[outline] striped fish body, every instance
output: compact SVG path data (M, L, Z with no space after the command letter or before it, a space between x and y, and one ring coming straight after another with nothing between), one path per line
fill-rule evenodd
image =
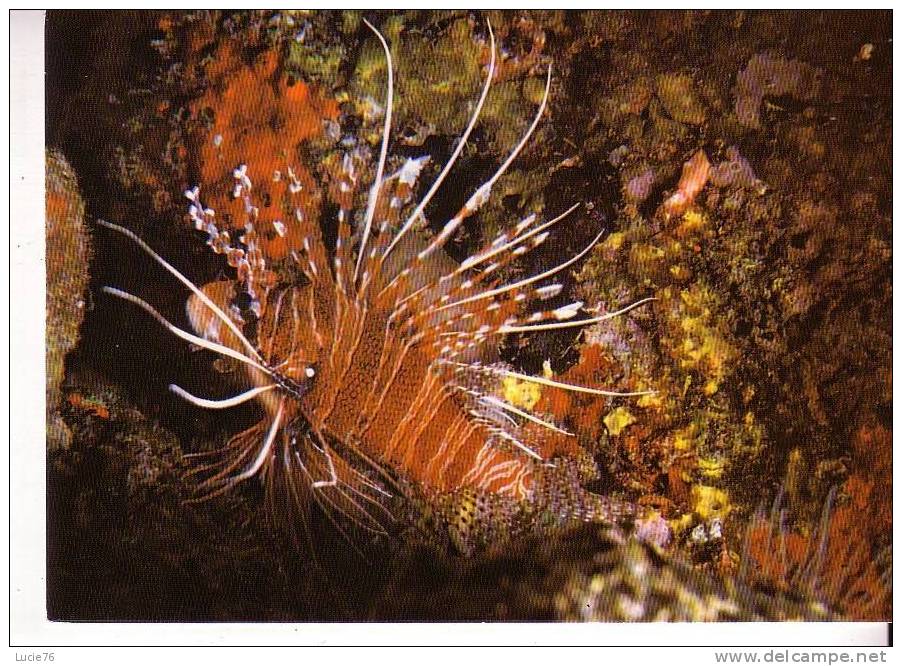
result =
M420 486L428 492L447 493L466 487L528 501L533 494L537 461L514 448L499 435L501 426L479 415L464 392L472 388L460 385L461 378L441 364L434 344L410 344L415 335L403 334L403 325L391 320L392 312L385 308L369 308L366 303L323 297L310 283L274 289L266 295L267 306L257 325L257 347L269 368L281 368L282 375L293 384L310 386L302 395L288 401L284 422L298 419L336 448L349 447ZM192 296L186 308L195 331L213 341L238 349L238 339L221 325L200 300ZM230 280L206 285L202 290L226 311L230 310L238 284ZM259 396L271 419L275 416L279 401L273 392ZM258 386L266 386L272 379L252 367L248 369L249 380ZM563 446L560 438L542 438L543 452L548 456ZM313 381L305 375L312 368Z

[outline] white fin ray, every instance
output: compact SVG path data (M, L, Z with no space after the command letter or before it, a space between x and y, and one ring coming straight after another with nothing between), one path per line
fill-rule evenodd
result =
M547 229L562 220L580 206L580 203L576 203L563 213L553 219L542 224L526 233L522 233L503 245L495 247L491 246L485 251L472 256L465 259L455 273L459 273L469 269L517 246L523 242Z
M366 255L366 247L369 237L379 193L382 187L384 170L390 136L393 102L393 67L391 54L387 43L383 35L364 17L363 22L373 31L380 42L385 53L388 80L387 84L386 107L382 141L375 179L370 191L365 217L363 234L360 243L354 275L354 280L357 280L363 260Z
M472 117L468 125L458 141L457 146L443 169L414 211L405 222L383 255L383 260L387 257L422 214L425 208L436 193L456 162L477 122L490 89L495 70L496 56L495 40L490 22L487 23L490 40L491 58L487 77Z
M443 305L434 310L439 311L481 300L494 297L529 285L553 275L567 268L577 262L589 252L596 244L604 233L602 230L586 248L572 258L561 264L540 274L527 278L517 282L476 294L470 297L466 298Z
M591 325L612 319L646 303L657 299L653 297L649 297L640 300L616 311L600 316L584 320L558 322L545 324L525 325L504 325L499 328L498 332L503 334L519 332L530 332L544 330L550 330Z
M150 256L185 285L222 321L226 324L256 359L263 360L256 349L247 339L231 318L225 313L198 287L190 280L165 260L146 243L130 230L103 220L97 220L99 224L124 235L133 241Z
M156 310L143 300L129 293L112 287L104 286L103 291L133 303L143 309L171 332L182 339L198 346L237 360L247 364L263 372L268 375L272 374L271 370L260 363L228 347L192 334L179 328L172 324Z
M554 432L568 436L575 436L574 434L560 428L549 422L539 418L504 401L494 396L485 395L480 398L482 402L486 403L517 415L527 420L542 426Z
M241 481L256 475L265 462L270 452L279 428L283 414L285 398L283 397L280 401L276 413L260 451L252 464L243 472L234 478L235 482Z
M540 461L545 462L543 458L535 451L524 444L518 439L506 431L502 428L492 428L491 432L514 445L514 446L533 458Z
M199 407L210 409L225 409L240 405L252 400L259 395L272 389L277 388L278 384L272 384L254 388L231 398L220 400L214 400L197 397L178 386L174 384L170 384L169 389L174 393L186 401Z
M464 219L478 210L489 199L492 187L505 172L523 149L537 127L546 108L550 90L552 69L549 65L544 95L538 111L528 130L508 157L491 178L477 189L454 219L449 222L427 248L418 255L418 259L423 260L444 245Z

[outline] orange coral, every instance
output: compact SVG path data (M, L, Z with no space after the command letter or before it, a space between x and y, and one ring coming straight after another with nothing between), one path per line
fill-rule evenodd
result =
M652 496L660 475L661 442L654 442L652 429L646 424L636 422L628 412L628 426L613 433L605 423L606 419L621 410L613 406L610 398L554 388L545 388L535 408L537 412L552 415L554 421L568 424L570 430L585 440L596 442L601 436L604 428L608 428L618 455L630 461L630 472L619 479L621 484ZM579 362L561 375L561 381L575 385L620 390L636 390L636 386L630 385L613 387L612 381L617 375L617 364L602 345L589 343L583 346ZM540 452L545 456L568 452L576 446L574 438L555 436L553 447L543 447Z
M78 209L79 202L73 199L71 195L63 190L56 190L48 188L46 195L46 216L49 221L69 219L73 217Z
M90 413L107 421L110 417L109 409L102 403L96 399L86 398L76 391L68 395L67 402L75 409L81 411Z
M546 412L552 414L558 422L570 421L577 432L593 440L599 436L603 417L608 408L608 400L601 397L567 391L561 389L549 388L544 391L536 408L540 412ZM587 344L582 348L579 362L562 375L561 381L577 385L592 387L602 387L610 377L613 362L601 345Z
M867 535L862 528L857 509L853 506L845 506L832 511L825 531L818 530L806 536L796 532L788 532L764 518L755 519L747 533L747 562L752 568L748 575L754 582L767 584L781 591L806 593L821 600L832 609L853 620L887 620L890 616L889 604L891 600L882 565L874 560Z
M192 116L211 120L209 131L195 131L192 154L205 205L215 210L220 229L242 229L246 215L244 199L232 195L235 182L233 171L241 165L247 165L247 174L253 183L255 200L261 203L256 228L264 255L280 260L303 243L292 215L285 212L296 210L307 217L320 215L321 195L313 177L299 159L298 146L323 132L325 121L338 118L338 104L315 91L302 82L291 84L279 68L279 54L273 49L266 51L248 66L242 59L238 43L228 41L219 46L213 59L206 64L205 74L209 83L201 96L190 104ZM202 33L190 42L197 53L205 42Z
M698 150L688 161L684 163L681 177L678 183L676 192L667 199L662 205L665 216L669 218L683 213L691 204L704 187L708 180L711 166L709 159L703 150Z
M857 473L847 481L847 491L852 497L858 509L869 516L868 525L872 535L892 534L892 432L878 423L866 423L860 427L853 438L853 450Z
M891 447L891 433L879 425L861 427L855 438L855 451L860 461L871 461L845 481L840 494L849 498L848 502L832 511L828 501L822 526L807 535L789 531L772 518L757 517L746 534L748 564L752 566L751 578L784 591L801 590L823 600L831 608L854 620L885 620L891 617L891 600L886 564L880 561L881 549L877 544L891 531L891 510L888 504L890 476L888 476Z

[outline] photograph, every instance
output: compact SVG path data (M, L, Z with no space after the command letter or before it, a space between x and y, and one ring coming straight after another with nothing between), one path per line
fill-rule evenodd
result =
M892 622L892 221L893 15L891 10L338 10L120 10L50 10L43 14L43 143L46 281L46 495L46 619L52 623L560 623Z

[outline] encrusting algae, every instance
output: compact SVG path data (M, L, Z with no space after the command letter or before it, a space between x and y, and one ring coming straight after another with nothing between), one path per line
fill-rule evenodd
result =
M47 276L46 383L47 437L48 449L69 448L71 433L60 415L66 356L77 344L87 304L85 293L89 278L88 269L92 256L91 239L85 223L85 205L80 192L76 176L71 167L57 150L48 150L46 156L46 272Z
M72 388L60 402L79 455L56 459L70 479L88 473L81 451L110 462L105 474L139 522L153 514L158 490L171 521L158 542L140 524L128 530L165 555L169 543L189 543L190 559L215 551L194 577L198 595L231 568L285 591L264 600L245 584L194 610L196 617L300 617L637 620L891 618L885 558L892 541L882 468L889 450L865 456L869 443L890 440L891 377L876 370L892 348L886 321L889 213L880 204L889 188L888 155L874 139L889 123L881 105L866 128L859 113L841 111L864 95L880 103L885 63L879 46L868 60L852 60L861 47L843 30L836 50L815 48L833 24L797 43L793 25L742 12L684 15L677 33L665 14L530 12L475 14L463 12L341 12L159 13L150 31L164 68L147 99L118 90L120 121L97 155L121 157L87 173L109 172L114 201L91 204L100 216L128 226L207 294L260 347L266 369L288 360L274 331L295 325L289 308L305 303L313 283L313 312L322 322L340 316L325 303L334 288L308 272L315 228L327 252L313 260L318 270L344 276L348 295L368 265L363 254L335 252L335 242L361 245L389 108L394 116L382 180L394 175L411 191L378 188L367 247L386 248L379 227L393 197L411 199L393 227L397 232L461 144L457 165L411 230L390 271L398 271L438 237L445 243L435 276L455 269L534 212L537 226L580 203L545 244L498 269L498 285L514 284L563 263L604 235L534 310L560 313L562 323L605 317L622 305L653 298L629 313L578 329L514 330L499 350L454 361L481 366L477 380L464 385L492 422L555 467L535 475L529 508L492 487L430 485L414 455L359 451L396 470L396 487L361 459L346 454L352 438L319 440L294 422L271 396L297 397L330 382L327 356L305 366L317 379L287 373L237 416L209 416L151 392L127 396L102 384L89 366L99 346L90 326L66 375ZM316 481L358 478L345 489L366 512L327 490L340 529L389 513L397 539L333 538L335 529L313 515L299 552L254 513L278 486L245 482L204 504L178 504L197 497L180 449L209 454L262 418L249 437L236 436L224 479L251 469L274 481L260 447L273 429L272 450L301 455ZM178 382L195 405L247 391L242 359L231 357L226 373L210 371L209 344L186 374L160 365L156 381ZM506 160L544 103L547 65L556 71L536 130L477 213L443 236L443 224ZM126 286L183 331L182 294L167 295L156 272ZM300 552L325 553L338 553L326 566L348 583L328 605ZM585 525L568 510L611 501L635 517ZM109 267L125 250L104 230L96 284L121 284ZM193 219L221 256L213 263L184 223L177 193L188 188ZM225 335L225 322L208 315L197 335L248 356L250 351ZM469 140L459 141L474 114L492 59L489 18L497 48L493 85ZM774 498L785 483L789 520L755 516L762 497ZM98 489L105 502L67 501L73 522L123 501ZM365 582L354 575L354 548L386 564ZM393 56L394 100L388 104L385 48L363 19L380 28ZM216 520L234 526L245 554L216 540ZM764 51L758 34L779 34L787 52ZM314 443L305 452L281 441L281 430ZM620 397L570 391L562 385L605 388ZM166 350L179 348L154 330L145 334ZM347 274L334 273L334 257L348 259ZM511 441L512 460L533 458ZM103 313L122 306L95 296ZM154 414L177 438L149 425ZM102 557L129 557L127 545ZM837 121L820 122L828 107Z

